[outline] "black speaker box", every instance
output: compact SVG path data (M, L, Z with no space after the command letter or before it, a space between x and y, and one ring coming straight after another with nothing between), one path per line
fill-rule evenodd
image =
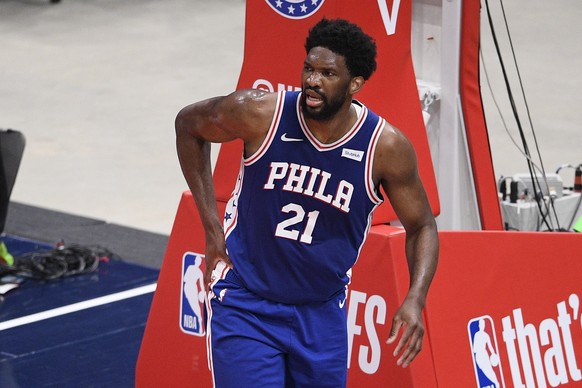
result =
M4 230L10 197L15 181L25 147L25 139L22 133L14 130L9 129L7 130L0 130L0 232L1 234Z

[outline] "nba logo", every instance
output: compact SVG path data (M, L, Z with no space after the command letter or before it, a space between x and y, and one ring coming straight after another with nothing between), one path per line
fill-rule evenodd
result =
M472 352L474 369L478 388L505 388L503 377L502 368L500 362L498 346L493 321L491 317L486 315L470 320L468 324L468 334Z
M205 322L203 311L205 296L205 290L202 269L199 267L202 262L203 255L190 252L186 252L183 257L182 270L181 295L180 320L181 330L185 333L198 336L205 336L204 324Z

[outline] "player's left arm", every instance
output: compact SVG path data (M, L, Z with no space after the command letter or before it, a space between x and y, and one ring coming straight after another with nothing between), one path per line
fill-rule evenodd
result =
M400 356L396 363L404 367L408 366L421 350L425 330L422 315L430 285L435 274L438 260L439 243L436 223L425 191L419 176L415 152L409 140L398 130L387 123L378 142L374 159L374 182L381 184L406 232L406 254L410 275L410 286L407 296L393 318L388 343L394 343L403 330L394 352L394 356Z

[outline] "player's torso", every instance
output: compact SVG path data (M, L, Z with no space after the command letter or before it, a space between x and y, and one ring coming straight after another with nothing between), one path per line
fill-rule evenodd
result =
M266 298L286 303L298 303L328 299L341 290L349 280L347 273L355 262L371 221L371 212L381 201L372 184L371 177L373 149L384 121L356 101L359 116L357 122L345 136L331 144L321 144L309 131L300 112L298 93L280 93L272 125L263 144L256 153L246 159L225 217L225 228L228 250L236 270L249 289Z

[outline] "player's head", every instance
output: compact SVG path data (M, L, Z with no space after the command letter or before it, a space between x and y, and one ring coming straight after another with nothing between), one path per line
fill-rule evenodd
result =
M343 107L347 107L351 102L352 96L357 93L376 68L376 47L372 38L367 35L356 25L341 19L331 20L323 19L310 29L305 45L307 55L305 59L302 75L302 93L301 105L304 115L308 118L319 120L329 120Z
M375 42L373 38L363 32L359 26L342 19L334 19L332 20L324 18L311 28L307 37L305 44L306 53L308 53L315 47L324 47L344 57L346 65L351 76L353 77L362 76L364 80L368 80L377 67L376 60L377 51Z

